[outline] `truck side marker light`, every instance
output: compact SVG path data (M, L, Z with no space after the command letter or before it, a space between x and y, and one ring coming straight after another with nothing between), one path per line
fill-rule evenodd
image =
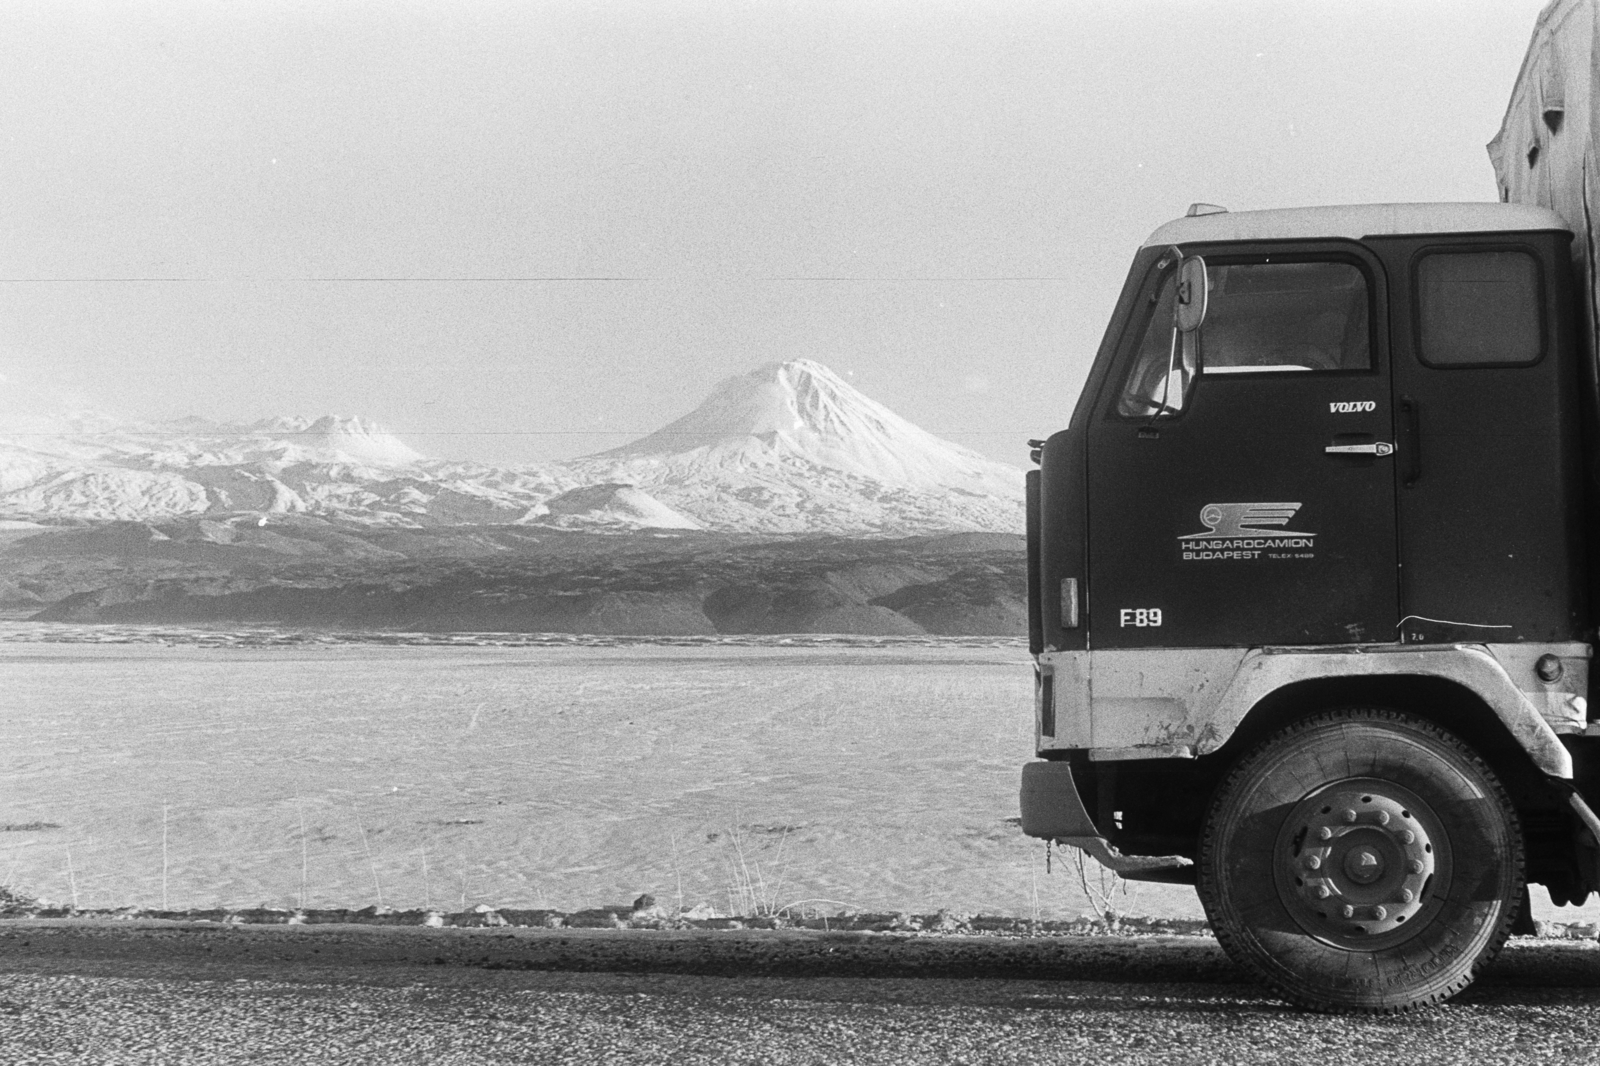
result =
M1053 673L1041 674L1039 687L1040 711L1040 731L1042 736L1054 738L1056 731L1056 712L1053 679Z
M1079 624L1078 580L1074 577L1061 578L1060 589L1061 617L1061 627L1065 629L1077 629Z

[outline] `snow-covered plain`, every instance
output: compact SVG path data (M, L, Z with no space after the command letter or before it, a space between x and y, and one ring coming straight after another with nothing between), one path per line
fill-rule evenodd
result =
M171 906L369 906L546 906L568 909L622 902L648 891L666 904L748 911L752 890L764 904L817 900L818 910L931 911L1075 917L1088 907L1061 855L1047 876L1042 846L1016 829L1018 770L1030 756L1031 675L1025 648L928 641L898 645L526 647L229 647L0 643L0 880L37 895L88 907L157 906ZM1192 890L1143 885L1124 906L1137 913L1198 915Z
M584 907L627 902L647 891L669 906L708 905L725 914L806 902L813 911L937 911L1069 919L1091 911L1069 856L1058 852L1048 873L1042 846L1015 828L1017 775L1031 755L1031 675L1025 648L1005 642L932 638L707 638L655 644L638 639L471 635L371 634L408 643L301 642L306 634L11 624L0 633L0 885L85 908L336 907ZM1125 914L1202 918L1191 888L1126 884L1112 902ZM1557 909L1536 885L1534 916L1567 921L1600 920L1600 901Z

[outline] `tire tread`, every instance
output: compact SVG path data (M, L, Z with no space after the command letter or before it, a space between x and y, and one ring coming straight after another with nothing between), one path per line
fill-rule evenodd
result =
M1227 923L1211 922L1213 932L1227 955L1293 1005L1318 1012L1336 1014L1391 1015L1436 1007L1466 989L1502 950L1518 914L1525 884L1525 860L1520 821L1503 784L1481 756L1453 733L1431 721L1402 711L1378 707L1347 707L1322 711L1297 721L1258 744L1224 776L1212 799L1212 812L1247 777L1262 758L1299 735L1331 725L1362 723L1419 731L1450 750L1470 766L1490 788L1497 803L1507 817L1507 828L1513 840L1512 857L1515 888L1488 943L1465 971L1443 987L1405 1002L1382 1004L1351 1004L1315 999L1287 986L1260 964ZM1218 820L1208 815L1203 824L1197 858L1201 871L1208 870L1218 845ZM1197 891L1208 916L1219 912L1221 904L1216 885L1203 872L1197 880Z

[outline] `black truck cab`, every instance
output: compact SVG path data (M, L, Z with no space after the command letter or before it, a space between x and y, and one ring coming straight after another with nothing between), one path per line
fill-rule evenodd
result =
M1229 213L1202 205L1156 231L1139 251L1068 427L1038 445L1029 484L1031 646L1037 663L1037 750L1023 780L1024 831L1080 847L1125 876L1196 883L1223 944L1297 1002L1346 1009L1393 1009L1439 998L1465 982L1516 922L1528 879L1547 884L1558 903L1600 887L1589 765L1588 674L1594 372L1581 349L1571 230L1546 209L1508 204L1415 204ZM1468 940L1413 980L1345 987L1283 968L1284 943L1262 927L1291 929L1343 967L1355 953L1392 962ZM1487 849L1506 851L1483 906L1465 903L1465 859ZM1453 825L1439 810L1499 790L1489 828L1470 818ZM1270 889L1277 902L1240 918L1234 896ZM1308 857L1305 840L1328 832L1333 852ZM1451 923L1492 924L1479 944ZM1431 828L1389 829L1411 818L1425 808ZM1308 878L1310 857L1346 865ZM1323 795L1360 795L1346 808L1315 803ZM1450 850L1452 866L1435 869L1436 848ZM1267 870L1250 880L1241 856Z

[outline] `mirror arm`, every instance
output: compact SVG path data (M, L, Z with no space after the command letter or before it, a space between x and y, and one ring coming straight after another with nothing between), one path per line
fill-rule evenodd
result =
M1173 324L1166 372L1162 385L1161 400L1143 429L1149 429L1162 417L1175 411L1170 402L1172 378L1178 367L1177 361L1180 339L1198 331L1206 316L1209 293L1209 283L1204 259L1198 256L1186 259L1178 245L1171 245L1159 265L1164 268L1169 262L1175 264L1174 287Z
M1151 415L1149 420L1144 428L1151 428L1164 415L1170 411L1169 400L1171 380L1175 367L1175 360L1179 342L1180 332L1175 323L1171 333L1171 342L1169 348L1169 356L1166 373L1163 380L1163 387L1160 404Z

